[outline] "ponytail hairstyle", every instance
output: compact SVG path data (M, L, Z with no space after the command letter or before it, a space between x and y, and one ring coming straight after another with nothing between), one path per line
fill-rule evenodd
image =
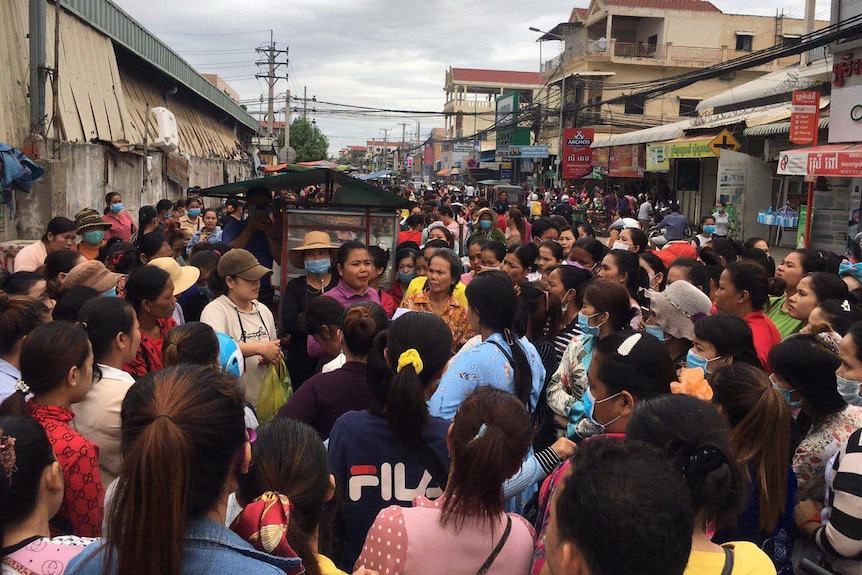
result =
M691 396L682 394L663 394L642 402L636 406L629 420L626 432L626 441L633 440L644 442L660 449L673 466L684 478L690 493L695 514L703 512L705 522L721 527L731 522L744 507L745 493L744 477L731 449L728 424L711 404Z
M119 333L128 334L131 338L135 322L135 312L133 306L128 302L122 299L113 297L98 297L86 303L81 309L79 316L81 324L85 329L93 350L94 364L103 363L113 348L116 337ZM94 365L97 377L101 377L98 367Z
M521 286L515 317L513 323L513 330L519 336L523 336L532 342L540 340L545 340L553 342L559 330L559 325L562 314L560 301L552 295L541 285L537 283L528 283Z
M165 335L162 348L165 367L181 364L188 364L206 366L218 366L220 350L219 341L213 328L207 324L200 322L187 322L172 329Z
M512 332L517 306L517 298L512 281L505 272L493 270L479 274L467 285L466 294L469 306L478 316L481 325L501 335L510 348L513 360L513 385L515 394L525 405L529 405L532 388L532 376L530 363L523 349ZM531 247L535 252L535 246L522 244L517 249ZM510 249L510 253L517 253Z
M520 210L516 208L512 208L508 211L507 215L519 232L522 242L526 242L528 241L524 216Z
M499 516L504 512L503 483L520 469L532 439L531 417L527 409L518 399L508 392L488 386L481 386L468 395L457 410L449 437L449 443L452 462L440 519L441 526L452 524L458 531L467 520L480 520L493 528L498 525Z
M22 523L36 510L38 496L42 475L45 469L56 461L54 453L44 428L30 416L24 417L0 417L0 508L3 512L0 516L0 541L10 527Z
M58 250L48 254L44 263L44 274L47 284L48 293L54 299L59 299L63 292L62 280L71 270L74 267L85 260L83 255L79 252L75 250Z
M373 347L374 340L378 333L386 330L389 321L385 311L380 305L373 302L364 301L352 305L345 311L341 329L345 347L354 355L362 357L368 355Z
M37 327L50 319L51 312L44 303L28 296L11 296L0 290L0 357L6 356L13 352L13 347Z
M820 302L819 306L820 314L826 322L825 331L833 331L842 336L846 335L851 326L862 320L862 310L849 299L841 300L832 299ZM815 328L822 326L811 326Z
M749 295L749 303L754 311L762 310L769 300L769 278L763 267L756 263L751 261L737 261L727 266L725 270L728 275L730 281L737 292L747 291Z
M78 325L57 321L41 324L31 331L21 346L20 365L21 378L34 396L40 396L53 390L65 382L67 376L73 367L82 368L91 354L91 347L84 329ZM27 393L22 389L13 393L0 404L0 415L30 415L25 401Z
M286 537L290 546L301 560L307 575L321 575L321 570L312 545L322 521L330 484L330 473L326 449L316 431L306 423L289 418L274 418L256 429L257 438L252 444L252 459L254 463L248 474L239 476L237 498L243 505L247 505L268 491L275 492L287 497L292 505Z
M817 298L818 304L827 300L846 300L849 296L849 291L847 285L838 275L826 272L814 272L803 277L803 279L808 279L811 290Z
M774 532L781 513L792 511L784 508L788 490L788 472L787 463L791 457L790 428L791 418L788 403L780 390L773 388L766 374L761 370L745 363L736 363L718 368L711 378L711 385L714 391L713 404L718 406L731 425L730 443L738 463L746 473L750 482L754 482L759 496L759 524L761 532Z
M497 261L502 263L505 257L507 249L505 243L495 240L488 240L482 246L482 252L487 251L492 253ZM478 240L478 238L471 243L471 244Z
M154 231L142 235L138 237L138 251L137 256L141 266L155 257L162 249L165 245L172 246L169 238L163 233L159 231ZM146 261L141 258L146 257Z
M649 251L645 251L639 254L639 259L641 263L645 264L651 268L655 274L662 274L662 278L661 281L657 287L657 291L664 291L667 285L667 268L662 260L653 252ZM650 281L648 273L647 275L647 280ZM651 285L649 289L653 289Z
M554 258L558 264L563 261L564 257L563 250L562 246L555 240L546 240L540 244L539 248L545 248L549 250Z
M453 336L446 322L434 314L422 313L407 313L392 322L387 332L383 332L378 335L368 361L368 381L370 389L385 412L391 430L399 447L406 451L413 449L420 440L429 417L426 397L433 384L437 382L452 354ZM477 278L487 274L480 274Z
M112 505L106 511L106 565L115 565L117 573L135 573L141 575L178 575L182 573L184 539L188 523L206 515L218 502L243 450L246 441L242 393L233 376L222 372L218 368L182 365L169 368L143 376L131 387L123 401L121 413L121 451L123 459Z
M644 291L650 289L648 273L640 266L638 255L637 253L621 250L611 250L607 255L612 257L619 274L625 274L626 278L625 286L630 296L642 305L648 304Z
M529 272L534 272L536 269L536 263L535 261L538 256L538 247L532 243L519 243L508 248L507 253L515 256L523 268Z
M591 369L595 369L595 376L602 382L612 395L626 391L636 400L643 400L670 393L670 384L678 379L672 360L661 342L652 337L647 337L641 333L626 329L609 335L598 342L595 348Z

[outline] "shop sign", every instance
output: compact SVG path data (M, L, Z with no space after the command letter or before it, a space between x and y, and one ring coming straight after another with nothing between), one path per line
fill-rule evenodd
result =
M854 147L842 150L827 149L821 150L813 148L809 151L794 153L790 151L782 153L779 158L778 174L785 175L801 175L851 177L862 177L862 148Z
M590 147L594 139L594 129L586 128L568 128L563 130L563 155L562 178L567 179L574 179L581 178L592 173L593 161L593 152Z
M513 158L545 158L549 157L549 146L510 146L508 149L508 157Z
M862 142L862 76L856 70L862 67L861 60L853 60L853 52L848 52L833 55L837 63L833 66L834 78L830 96L830 118L828 139L830 143Z
M716 156L709 146L710 142L709 138L702 140L696 140L680 142L671 142L667 144L668 151L667 155L668 159L697 158L703 158L705 157L712 158Z
M645 156L644 149L639 145L612 146L609 151L608 168L608 176L613 177L620 177L639 178L644 176L645 160Z
M670 159L668 153L668 144L660 143L646 145L646 172L670 172Z
M511 183L512 175L512 162L500 162L500 179Z
M819 127L819 113L820 93L813 91L793 91L792 98L789 139L793 143L801 145L814 143Z

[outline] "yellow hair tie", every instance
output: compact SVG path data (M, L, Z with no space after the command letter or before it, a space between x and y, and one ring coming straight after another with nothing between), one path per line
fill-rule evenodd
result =
M417 375L421 373L424 367L423 363L418 351L413 348L411 348L404 351L399 357L397 367L397 372L400 373L402 369L409 365L412 365Z

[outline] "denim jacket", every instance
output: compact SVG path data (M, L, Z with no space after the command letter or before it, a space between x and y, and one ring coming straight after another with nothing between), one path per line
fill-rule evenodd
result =
M205 518L199 518L191 522L186 531L182 569L184 574L193 575L204 573L211 575L255 575L262 574L283 575L289 569L296 567L301 561L297 558L281 558L259 551L224 526ZM104 540L89 546L69 563L65 575L101 575L102 569Z

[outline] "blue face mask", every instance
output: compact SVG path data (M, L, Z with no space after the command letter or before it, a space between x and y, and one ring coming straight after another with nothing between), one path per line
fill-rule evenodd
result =
M403 283L409 284L412 280L419 276L415 271L413 272L398 272L398 280Z
M167 216L166 215L166 220L168 221L172 220L174 216L173 212L169 212Z
M114 213L118 213L122 211L124 207L125 206L121 203L117 203L119 204L113 204L110 206L110 210Z
M703 227L703 233L706 235L710 235L714 234L716 230L716 226L714 225L706 225L704 226Z
M86 243L93 245L97 245L101 244L104 238L105 232L104 230L96 230L83 233L83 238Z
M653 336L661 342L665 342L668 338L661 326L646 324L646 333L647 333Z
M321 275L329 271L331 267L331 262L328 258L326 259L321 259L309 260L305 261L305 268L310 274L317 275Z
M687 355L686 363L689 368L701 367L706 375L712 374L711 373L708 368L709 363L722 358L722 355L711 359L707 359L695 353L693 349L690 349Z
M793 408L797 408L801 406L801 401L792 401L791 398L792 393L796 391L795 389L786 389L778 385L774 380L772 375L768 376L772 386L772 387L780 391L784 395L789 407Z
M579 312L578 317L578 325L583 332L584 333L595 337L599 336L600 329L604 323L597 326L591 326L588 321L593 317L594 317L600 314L600 312L591 315L587 315L582 312Z
M840 376L836 375L837 385L837 390L846 403L855 406L862 406L862 397L860 397L860 386L862 386L862 382L858 381L849 380Z
M118 297L116 286L115 286L110 289L102 293L102 297Z
M198 286L198 289L199 293L207 297L211 296L211 289L207 286Z
M488 230L492 228L493 222L492 221L483 219L479 221L479 224L482 230Z
M623 414L620 414L615 418L608 422L603 424L597 421L594 416L595 405L611 400L622 394L618 393L596 402L588 386L582 400L585 415L595 427L598 433L601 434L605 433L606 427L612 424L621 418Z
M192 209L188 209L188 215L192 217L196 217L200 215L202 209L196 208Z

